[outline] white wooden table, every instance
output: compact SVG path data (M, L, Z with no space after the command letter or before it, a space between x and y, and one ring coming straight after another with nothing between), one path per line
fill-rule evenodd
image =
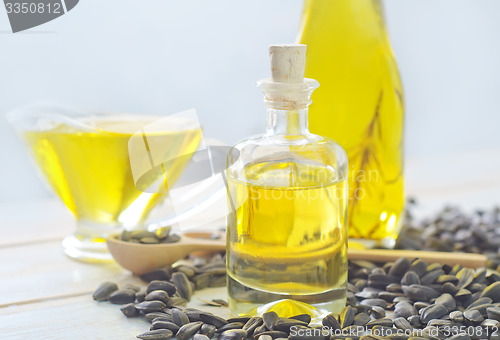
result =
M4 204L0 208L0 339L135 339L135 335L148 330L149 322L139 318L126 318L119 310L119 306L106 303L98 303L92 300L91 293L102 282L107 280L114 281L121 285L126 283L143 284L140 280L114 264L104 265L92 265L71 260L64 255L60 243L62 238L72 232L74 225L72 217L56 199L42 201ZM487 208L500 203L500 149L449 156L432 159L413 159L406 162L406 176L407 194L416 196L420 203L419 212L423 214L434 211L446 203L456 204L468 209L483 207ZM190 305L200 307L197 297L226 299L224 288L211 288L197 292ZM227 308L208 307L203 308L225 317L230 317Z

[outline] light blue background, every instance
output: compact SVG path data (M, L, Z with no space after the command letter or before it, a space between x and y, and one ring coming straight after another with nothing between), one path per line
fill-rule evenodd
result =
M208 137L216 137L228 143L264 130L265 114L260 92L255 88L256 80L269 76L267 46L274 43L294 42L302 8L302 0L254 0L248 1L214 0L150 0L146 1L102 0L83 0L67 15L24 33L11 34L5 9L0 9L0 201L30 200L50 195L36 174L21 143L3 117L11 109L34 101L51 99L79 104L91 108L119 111L168 114L195 107ZM393 48L400 68L406 99L406 154L408 159L434 157L441 154L500 147L500 0L386 0L385 5L386 19Z

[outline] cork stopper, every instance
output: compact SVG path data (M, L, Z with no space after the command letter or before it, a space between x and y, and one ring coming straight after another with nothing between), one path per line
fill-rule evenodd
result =
M273 82L288 83L292 84L295 83L302 83L304 79L304 75L306 55L306 45L300 44L281 44L279 45L271 45L269 51L271 66L272 80Z

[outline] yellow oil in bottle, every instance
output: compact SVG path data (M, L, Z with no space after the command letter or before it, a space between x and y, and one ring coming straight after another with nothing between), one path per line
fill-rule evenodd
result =
M310 106L309 125L311 132L333 138L346 150L349 160L349 201L348 226L350 239L363 239L369 243L381 243L392 245L399 232L400 220L404 205L403 180L403 101L402 90L397 68L389 42L382 15L379 0L306 0L298 41L308 46L305 75L318 80L322 84L315 94L314 103Z
M347 275L347 238L344 218L346 210L346 181L329 167L293 162L278 161L257 163L244 168L244 180L227 177L230 215L228 219L228 246L227 259L229 303L232 311L237 314L260 314L271 309L281 316L291 316L307 312L314 317L334 311L339 312L345 305L345 294Z
M128 143L131 136L145 125L153 121L153 118L128 119L122 120L103 118L95 120L95 131L87 131L65 124L60 124L48 130L25 132L25 137L43 174L57 194L80 222L102 225L117 225L140 223L157 203L165 197L166 193L145 193L136 188L131 169ZM201 138L201 129L176 130L174 126L170 131L158 132L146 135L151 144L157 140L164 144L164 160L195 151ZM171 162L169 176L173 180L179 177L188 158L179 158L179 163ZM122 213L132 206L134 211L127 214L127 221L123 220ZM95 239L94 242L104 241Z

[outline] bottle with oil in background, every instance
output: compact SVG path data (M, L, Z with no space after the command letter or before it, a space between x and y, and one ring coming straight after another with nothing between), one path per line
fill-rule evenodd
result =
M271 310L284 317L307 313L316 318L331 312L340 312L346 303L347 262L347 230L346 226L347 196L347 156L343 149L331 139L312 134L308 130L308 108L313 90L320 85L315 79L304 79L306 45L276 45L270 47L272 78L261 80L258 84L264 93L267 110L267 128L265 134L244 140L235 145L229 153L227 174L228 196L227 257L228 293L230 308L234 314L258 315Z
M310 128L312 132L333 138L346 150L349 160L349 202L348 225L350 246L370 247L379 246L392 247L399 233L404 205L403 176L403 94L397 67L389 41L379 0L306 0L298 40L308 46L308 57L306 63L305 75L318 80L322 85L315 95L315 101L310 110Z

